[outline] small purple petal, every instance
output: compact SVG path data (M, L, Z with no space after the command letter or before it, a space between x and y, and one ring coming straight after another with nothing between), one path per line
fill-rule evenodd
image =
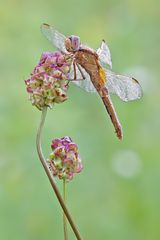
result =
M74 143L70 137L66 136L66 137L55 139L52 142L51 147L53 151L53 152L50 156L50 162L51 160L54 164L54 168L55 166L57 171L55 175L59 177L59 179L64 179L71 180L76 173L80 173L81 172L83 168L80 157L78 153L78 148L76 144ZM58 160L58 164L57 166L57 162ZM58 167L61 166L60 168ZM54 171L55 173L55 168Z

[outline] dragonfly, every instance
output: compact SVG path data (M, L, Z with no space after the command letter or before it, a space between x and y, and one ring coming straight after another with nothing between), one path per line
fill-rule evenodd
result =
M99 49L95 50L81 43L79 36L72 35L67 37L55 29L54 27L47 24L42 24L41 30L44 35L52 44L55 47L67 56L72 57L72 62L70 72L70 81L78 86L88 92L98 93L101 98L104 105L109 115L115 130L116 134L119 139L122 139L123 135L122 128L119 120L110 97L110 93L117 95L121 100L126 102L129 101L136 100L141 98L143 94L142 89L139 83L135 78L127 76L117 74L111 71L112 65L111 54L107 44L103 39Z

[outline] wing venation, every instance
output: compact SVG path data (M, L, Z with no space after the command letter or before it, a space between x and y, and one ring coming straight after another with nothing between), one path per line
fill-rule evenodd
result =
M122 75L116 74L113 72L109 70L105 69L107 81L106 82L106 86L108 89L109 93L116 94L121 100L126 101L130 101L134 100L139 99L141 98L143 94L142 89L138 81L135 79L134 78Z
M57 48L61 51L65 53L67 53L64 42L65 42L66 37L62 34L57 31L54 27L47 24L42 24L41 29L42 32L45 37L51 42L53 46Z

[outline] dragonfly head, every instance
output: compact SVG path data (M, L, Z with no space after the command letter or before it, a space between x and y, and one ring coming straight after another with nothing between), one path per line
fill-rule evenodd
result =
M80 38L77 36L71 35L70 37L66 38L65 42L65 46L68 52L75 52L79 50L80 46Z

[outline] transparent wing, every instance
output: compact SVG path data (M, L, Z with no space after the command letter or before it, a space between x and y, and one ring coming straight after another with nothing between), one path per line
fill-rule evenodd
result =
M131 77L126 76L122 75L115 74L115 73L109 70L105 69L107 82L106 80L106 86L110 94L111 93L117 95L120 99L127 102L128 101L137 100L135 99L140 99L143 95L142 89L140 85L137 80ZM71 82L73 83L79 87L83 89L88 92L94 93L98 93L97 92L95 88L90 79L90 77L87 73L82 67L81 69L85 77L85 80L82 80L78 81L78 80ZM71 67L70 78L73 79L74 79L74 71L73 64ZM77 78L81 80L82 76L78 68L76 67Z
M105 69L107 82L106 81L106 86L109 92L117 95L121 100L125 101L129 101L139 99L141 98L143 94L142 89L140 85L137 80L131 77L120 75L118 75L109 70Z
M84 90L88 92L95 93L96 93L96 90L90 79L90 77L88 73L81 67L79 66L81 68L81 72L82 71L85 78L85 80L83 80L82 78L82 75L79 70L77 66L76 67L76 75L77 79L82 79L82 80L76 80L71 82L73 83ZM70 79L74 79L74 68L72 63L70 73Z
M111 54L108 46L105 42L104 39L101 44L100 48L97 49L97 54L99 55L99 59L102 63L107 64L109 65L112 70L112 65Z
M44 35L53 45L55 47L62 51L62 52L67 53L64 42L65 42L66 37L62 34L58 32L55 28L47 24L42 24L41 26L41 30Z

